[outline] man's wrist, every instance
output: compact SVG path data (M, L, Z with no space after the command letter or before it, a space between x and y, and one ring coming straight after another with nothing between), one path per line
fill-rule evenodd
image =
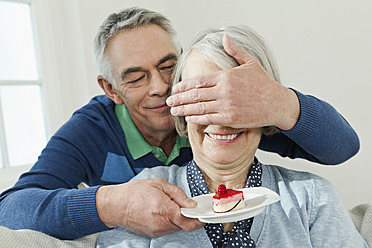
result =
M311 96L305 95L299 92L294 89L292 89L297 95L300 102L300 116L298 121L296 125L292 129L282 132L292 139L295 137L294 141L298 144L304 142L312 136L316 130L319 122L319 107L317 99Z
M301 109L300 102L298 97L295 91L289 88L286 88L286 93L284 99L285 103L283 103L284 107L283 106L284 114L282 117L279 117L282 121L276 126L282 130L286 131L290 130L295 127L300 117Z
M114 224L112 220L111 221L112 216L110 213L110 199L108 195L109 189L110 186L100 186L96 192L96 207L98 215L101 220L107 227L112 228L118 226Z

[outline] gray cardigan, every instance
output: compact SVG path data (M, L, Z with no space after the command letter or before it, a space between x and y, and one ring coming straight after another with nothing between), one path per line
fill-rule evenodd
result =
M263 165L262 186L271 189L280 195L280 201L266 207L263 213L255 216L250 234L257 246L261 248L266 247L338 247L349 248L368 247L364 240L355 228L348 213L333 186L326 180L311 173L295 171L276 166ZM98 240L98 247L200 247L213 247L204 229L204 228L189 232L183 230L154 239L137 234L122 228L116 228L112 230L103 232ZM186 167L180 167L175 164L170 167L158 167L145 170L133 179L156 178L160 177L182 188L190 198L190 191L187 183L186 172Z

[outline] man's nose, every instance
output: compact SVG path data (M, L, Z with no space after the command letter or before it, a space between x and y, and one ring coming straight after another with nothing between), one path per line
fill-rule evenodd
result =
M156 96L154 95L160 96L164 96L170 93L169 92L169 91L171 79L170 78L163 75L158 71L157 71L152 74L149 88L149 95L152 96Z

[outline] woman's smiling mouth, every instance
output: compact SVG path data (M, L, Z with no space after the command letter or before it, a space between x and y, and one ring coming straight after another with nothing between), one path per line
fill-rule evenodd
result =
M205 133L207 136L209 138L216 141L223 141L230 142L234 140L240 136L243 132L238 132L240 133L226 134L219 134Z

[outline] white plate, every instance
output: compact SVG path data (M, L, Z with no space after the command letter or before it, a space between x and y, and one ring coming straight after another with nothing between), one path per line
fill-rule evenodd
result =
M250 218L263 212L266 206L271 204L280 200L279 195L273 191L267 188L263 187L255 187L251 188L238 189L243 191L245 207L241 209L225 213L217 213L213 212L212 207L212 198L214 193L210 194L202 195L191 198L198 203L197 207L193 208L181 208L181 213L185 216L191 218L198 218L201 222L208 223L227 223L234 222Z

